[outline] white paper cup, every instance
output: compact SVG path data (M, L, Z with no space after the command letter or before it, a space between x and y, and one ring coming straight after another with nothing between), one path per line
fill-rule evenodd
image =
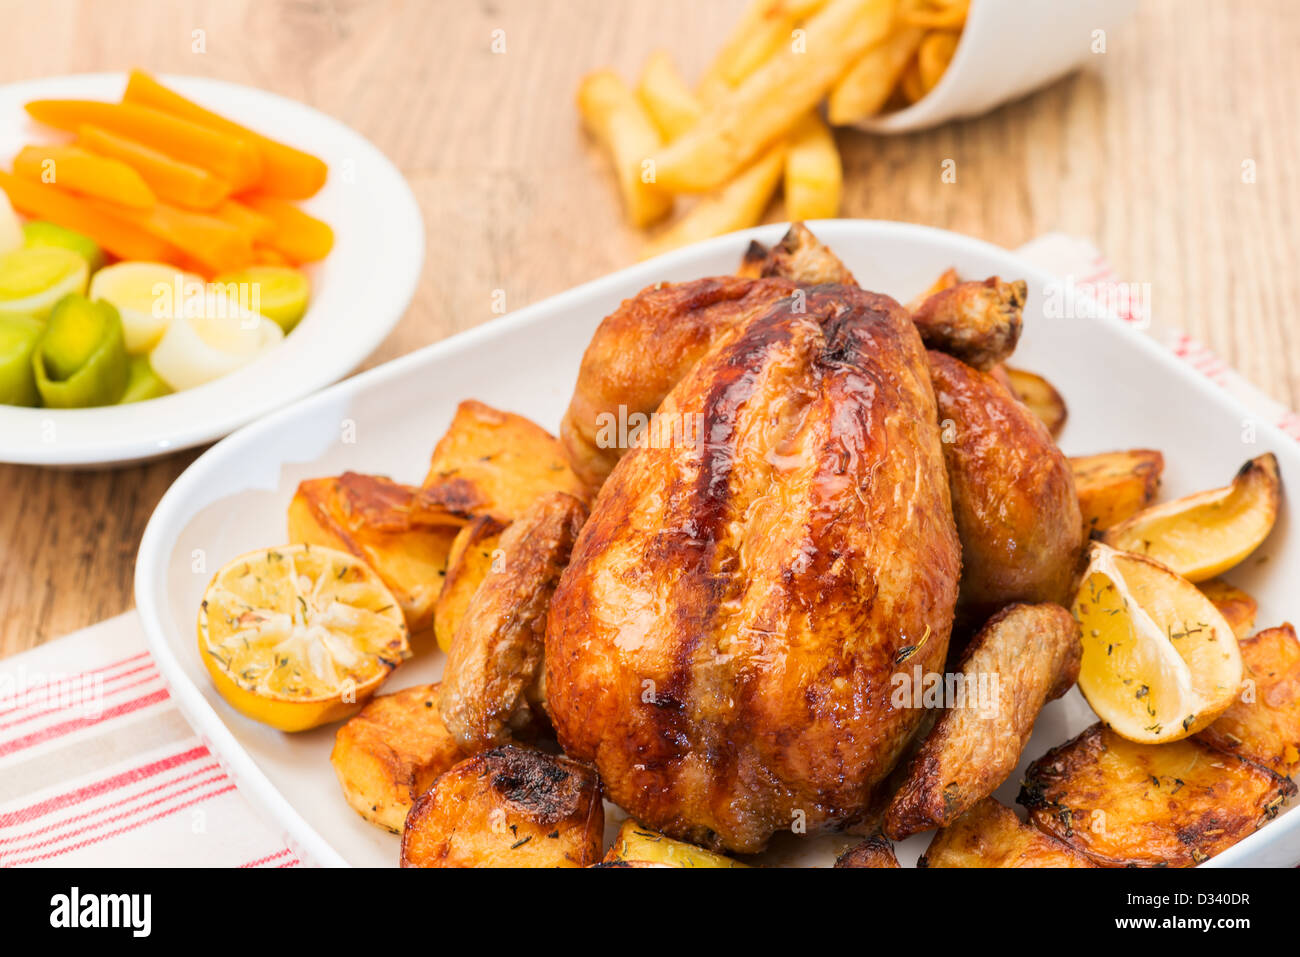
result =
M953 119L981 114L1047 84L1073 70L1090 57L1104 55L1094 52L1099 30L1104 32L1107 47L1115 39L1112 34L1136 8L1136 0L972 0L967 22L950 65L935 88L916 103L906 108L855 123L861 129L878 133L898 133L928 128Z

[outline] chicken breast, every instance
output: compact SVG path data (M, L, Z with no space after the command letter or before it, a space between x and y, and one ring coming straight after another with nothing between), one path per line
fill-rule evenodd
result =
M819 286L756 313L699 360L667 394L644 434L604 483L552 601L546 640L546 679L550 716L567 754L596 764L610 798L644 823L674 837L740 852L759 851L775 831L849 823L864 815L875 783L890 770L924 712L891 704L891 680L901 658L932 671L944 662L957 591L959 556L924 350L905 310L890 298L845 286Z

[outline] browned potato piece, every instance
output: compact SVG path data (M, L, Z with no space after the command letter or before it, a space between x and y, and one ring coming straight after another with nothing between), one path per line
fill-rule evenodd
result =
M1064 399L1051 383L1040 375L1010 366L1003 365L996 368L1001 372L1010 391L1046 425L1054 438L1059 436L1067 420L1068 412Z
M1073 457L1069 461L1074 477L1085 529L1088 534L1104 531L1142 510L1154 500L1159 489L1164 460L1159 450L1137 449Z
M1223 715L1196 737L1210 746L1230 752L1288 777L1300 769L1300 643L1291 624L1265 630L1239 643L1247 679L1242 693Z
M585 867L600 860L604 826L604 815L599 778L590 767L568 759L514 746L504 746L474 755L446 771L431 788L419 797L407 818L401 841L401 867Z
M841 854L835 862L834 868L900 868L892 845L888 840L879 835L868 839Z
M472 750L510 741L514 731L533 725L533 707L544 707L543 691L540 687L547 613L553 594L588 512L583 502L561 491L540 496L500 537L500 568L489 572L473 596L451 643L439 705L445 724L462 747Z
M1020 821L1014 811L991 798L985 798L947 827L937 832L925 854L918 860L918 867L941 868L1089 868L1097 866L1088 857L1062 842Z
M884 832L898 841L912 834L950 823L979 801L992 793L1016 767L1043 704L1066 693L1078 677L1081 654L1078 623L1066 609L1054 604L1012 605L997 614L983 627L966 650L960 665L962 700L944 712L909 763L907 775L886 812Z
M464 616L472 597L491 567L501 534L508 524L488 515L475 517L460 530L450 548L445 579L434 609L434 626L438 645L445 652L450 650L454 634Z
M375 571L401 605L409 630L414 634L430 627L435 602L442 588L450 548L459 525L440 520L427 521L416 514L411 505L418 490L383 477L346 472L336 477L301 481L288 510L289 541L332 547L359 556Z
M1076 565L1083 543L1082 522L1071 470L1045 426L995 379L940 351L928 352L931 378L937 399L954 516L962 545L963 567L959 611L965 623L977 625L1013 601L1069 603Z
M434 449L430 469L416 499L418 512L433 517L448 513L465 518L487 514L504 521L513 521L541 493L559 490L585 500L588 491L569 467L562 446L554 436L525 417L496 409L474 400L466 400L459 405L451 426Z
M437 706L438 684L416 686L391 694L376 696L356 715L339 728L330 758L348 803L366 820L400 834L407 814L417 797L431 786L438 777L465 756L443 725Z
M982 281L961 282L929 296L912 314L912 319L927 347L943 351L982 371L987 371L1006 359L1014 349L1022 330L1022 312L1027 296L1027 284L1022 280L1004 282L996 276Z
M1069 742L1050 751L1029 768L1018 799L1029 811L1031 823L1078 849L1103 866L1194 866L1232 846L1273 818L1296 789L1293 783L1267 770L1189 738L1156 745L1131 743L1099 723Z
M1197 586L1212 602L1224 617L1239 640L1246 638L1254 628L1258 607L1256 600L1249 594L1216 577L1201 583Z

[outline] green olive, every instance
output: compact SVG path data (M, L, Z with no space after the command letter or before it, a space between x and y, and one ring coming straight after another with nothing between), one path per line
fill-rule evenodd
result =
M32 361L32 356L45 324L29 316L0 316L0 404L22 406L35 406L39 404L40 398L36 385Z
M37 388L46 406L56 408L80 408L113 404L121 398L127 386L129 367L120 317L112 305L102 300L93 302L80 295L72 294L59 301L52 310L32 358Z
M147 355L138 355L131 358L128 373L127 387L117 404L126 404L160 397L171 393L172 391L153 369L149 363Z

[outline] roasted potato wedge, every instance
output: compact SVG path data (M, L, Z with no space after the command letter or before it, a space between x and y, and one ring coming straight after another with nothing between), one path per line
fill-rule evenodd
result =
M1018 798L1037 827L1081 851L1101 866L1194 866L1227 849L1276 816L1285 801L1295 793L1296 785L1272 772L1190 738L1157 745L1133 744L1098 722L1071 741L1051 751L1030 766Z
M1006 282L995 276L982 281L959 282L928 297L912 313L912 319L928 348L941 350L986 373L1012 353L1020 337L1023 321L1022 314L1027 295L1027 284L1022 280Z
M618 862L647 863L680 868L744 868L746 865L723 855L685 842L676 840L641 825L629 817L623 823L612 845L605 856L604 863L613 864Z
M1254 629L1258 607L1256 600L1249 594L1222 580L1216 578L1199 583L1198 588L1215 606L1228 622L1239 641L1247 637Z
M909 763L905 781L895 793L885 817L884 834L895 840L950 823L983 798L989 796L1015 769L1042 705L1068 692L1078 676L1081 653L1078 624L1069 612L1055 604L1013 604L991 618L970 643L959 665L961 700L944 712Z
M434 625L438 646L445 652L450 650L454 635L474 594L492 566L495 558L499 560L498 545L501 534L508 524L488 515L474 517L459 531L450 548L445 579L434 609Z
M1269 452L1245 463L1229 486L1196 494L1148 508L1107 530L1102 540L1117 549L1144 554L1170 567L1189 581L1198 582L1214 577L1241 562L1262 543L1271 531L1279 511L1282 489L1276 457Z
M507 523L520 515L542 492L563 491L585 500L588 491L569 467L562 446L554 436L522 415L501 411L474 400L461 402L448 430L435 447L430 468L416 499L416 513L424 520L432 521L447 514L460 517L460 524L472 517L487 514Z
M427 522L412 506L418 490L383 477L346 472L336 477L301 481L288 510L289 541L336 548L360 557L376 572L400 604L409 630L414 634L426 630L432 623L434 606L443 586L450 548L459 528L441 516Z
M1071 471L1045 426L990 375L979 372L945 352L928 351L931 378L938 404L953 511L962 545L963 569L959 610L964 625L977 626L1008 603L1016 601L1068 603L1083 541L1082 523Z
M586 867L600 859L604 826L604 813L598 776L592 769L569 759L519 747L505 746L476 754L449 769L417 800L405 822L401 845L402 867Z
M950 825L937 832L925 854L918 861L918 867L941 868L1089 868L1097 866L1084 854L1034 827L1021 822L1014 811L991 798L986 798L975 805Z
M1137 513L1155 500L1164 466L1163 456L1158 450L1136 449L1069 458L1086 533L1090 535L1104 531Z
M1239 642L1246 673L1242 691L1235 703L1209 727L1196 736L1200 741L1268 768L1282 776L1289 777L1300 769L1300 643L1291 624L1265 630Z
M900 868L892 843L880 835L868 839L849 849L840 855L834 864L835 868Z
M1048 380L1037 374L1002 364L1000 368L1012 393L1046 425L1054 438L1058 437L1068 419L1068 409L1062 396Z
M401 833L407 814L417 797L430 787L439 776L465 757L443 724L437 708L438 684L414 686L392 694L375 696L358 714L339 727L330 759L348 803L366 820L395 833Z
M472 598L454 636L444 674L440 708L448 729L466 751L509 742L516 730L534 725L535 709L544 710L544 690L541 685L547 614L550 602L588 512L583 502L561 491L542 495L501 535L499 569L490 571Z

